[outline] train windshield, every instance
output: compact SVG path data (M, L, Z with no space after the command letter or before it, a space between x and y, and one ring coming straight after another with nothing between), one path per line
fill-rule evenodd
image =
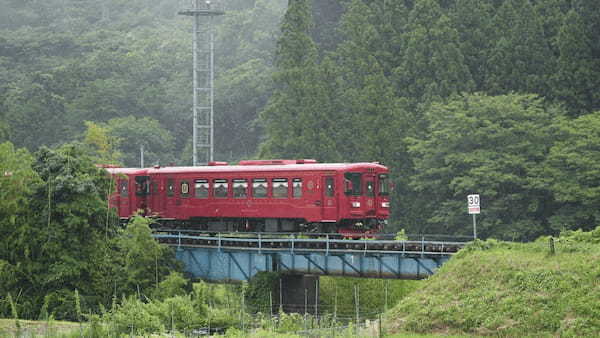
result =
M344 174L344 177L346 181L345 188L345 194L349 195L360 196L362 193L361 189L362 185L362 173L357 173L349 172Z

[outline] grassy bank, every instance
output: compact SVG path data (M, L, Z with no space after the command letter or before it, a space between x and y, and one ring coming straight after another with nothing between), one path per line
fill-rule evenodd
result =
M555 243L555 254L551 253L548 237L533 243L510 243L491 240L471 244L442 267L438 273L428 280L416 291L404 299L385 316L384 326L388 333L401 332L518 336L594 336L600 334L600 226L593 232L571 232L563 234Z

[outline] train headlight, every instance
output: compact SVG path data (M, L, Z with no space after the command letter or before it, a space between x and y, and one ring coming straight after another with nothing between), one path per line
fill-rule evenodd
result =
M384 208L389 208L390 204L389 202L382 202L381 207Z
M355 201L351 203L352 207L355 208L360 208L361 205L360 202L357 202Z

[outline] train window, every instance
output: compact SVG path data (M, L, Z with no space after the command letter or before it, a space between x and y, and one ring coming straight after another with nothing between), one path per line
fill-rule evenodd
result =
M334 181L333 177L327 177L325 183L326 186L325 187L326 196L329 197L333 197L334 195Z
M204 179L198 179L196 180L195 181L195 197L198 198L208 198L209 194L209 185L208 180Z
M288 196L288 180L285 178L277 178L272 180L272 185L273 189L272 194L273 198L287 198Z
M362 193L361 188L362 184L362 180L361 176L363 174L359 173L348 172L344 174L345 179L349 182L349 187L345 190L345 194L349 195L360 196Z
M183 197L189 197L189 183L186 181L181 181L181 185L180 188L181 188L180 192L180 196Z
M151 179L147 176L137 176L135 177L136 189L136 195L139 196L145 196L149 195L149 190L150 188L149 183L149 179Z
M120 196L123 197L127 197L128 195L128 181L126 180L121 180L119 184L119 188Z
M267 196L267 180L263 178L259 178L257 179L253 179L252 188L252 196L255 198L266 198Z
M367 181L366 184L366 196L373 197L374 195L374 182L372 181Z
M248 184L246 179L234 179L233 182L233 197L236 198L246 198L247 196L247 192Z
M228 181L225 179L215 179L213 181L214 197L217 198L227 198L228 192Z
M382 175L379 175L379 195L389 195L389 188L388 175L384 174L380 174Z
M301 198L302 196L302 179L298 178L294 178L293 181L293 185L292 196L295 198Z
M152 185L151 192L149 193L154 194L158 194L159 192L159 187L158 182L154 181L153 180Z
M175 184L174 179L168 179L167 182L167 196L174 196L175 186Z

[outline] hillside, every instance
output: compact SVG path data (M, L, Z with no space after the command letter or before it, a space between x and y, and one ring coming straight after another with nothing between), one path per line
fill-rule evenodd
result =
M388 313L384 324L388 332L415 332L515 336L533 335L538 336L591 336L600 333L600 226L591 232L566 232L555 242L556 254L551 256L547 237L528 244L501 242L491 240L476 243L466 248L440 269L436 275L424 283L422 287L406 298Z

